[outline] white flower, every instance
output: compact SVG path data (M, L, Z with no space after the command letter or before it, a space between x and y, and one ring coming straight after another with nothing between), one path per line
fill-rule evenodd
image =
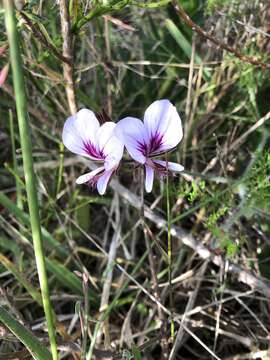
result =
M143 122L137 118L127 117L119 121L116 126L115 131L116 136L122 141L131 157L138 162L145 165L146 174L145 187L147 192L151 192L153 186L154 174L155 171L161 174L166 173L167 169L174 172L180 172L184 170L183 166L179 164L155 159L154 157L169 151L178 145L183 136L181 120L175 107L167 100L158 100L153 103L146 109Z
M99 122L94 113L90 110L86 109L82 109L77 113L67 119L64 125L62 136L63 143L73 153L84 156L92 160L98 161L102 163L102 166L94 170L79 177L76 181L77 184L87 183L97 187L98 192L102 195L105 193L108 182L110 178L117 169L120 161L123 155L123 144L114 136L115 123L111 122L106 122L100 126Z

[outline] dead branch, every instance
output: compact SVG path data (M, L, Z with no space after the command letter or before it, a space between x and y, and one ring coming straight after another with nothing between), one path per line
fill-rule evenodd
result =
M184 23L197 33L197 34L206 39L210 41L214 44L219 48L227 51L233 54L242 61L266 69L270 69L270 64L265 63L253 57L244 54L236 48L229 45L219 40L211 35L194 22L193 21L180 5L174 0L172 0L172 3L174 8L176 12Z
M77 110L75 95L75 90L73 74L73 64L72 41L72 37L70 23L70 19L68 9L68 2L65 0L60 0L59 2L60 12L61 24L63 43L63 57L67 58L68 62L63 63L63 72L68 103L71 114L76 114Z

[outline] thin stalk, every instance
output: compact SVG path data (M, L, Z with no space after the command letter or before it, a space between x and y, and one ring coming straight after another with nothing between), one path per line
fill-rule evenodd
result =
M41 291L44 310L47 323L52 355L54 360L58 359L56 340L55 335L54 322L49 294L49 289L45 265L45 261L43 249L40 223L36 183L35 175L33 167L32 147L30 135L30 130L27 117L27 104L22 62L19 45L19 36L17 30L17 23L15 18L13 1L9 0L3 0L4 7L6 27L9 43L11 64L12 68L17 113L19 128L25 178L26 187L31 226L35 256Z
M64 166L64 147L63 143L60 143L59 146L59 167L57 179L56 194L55 193L56 198L61 189L62 178L63 174Z
M90 312L89 306L90 302L89 301L89 293L88 282L89 278L87 272L83 272L83 282L84 302L83 321L83 326L82 333L83 331L82 342L82 360L85 360L87 355L87 344L88 332L89 310Z
M173 303L172 282L172 254L171 233L171 220L170 201L169 180L168 167L167 165L166 184L166 193L167 215L167 244L168 266L168 274L169 290L170 310L172 314L173 308ZM174 329L174 323L173 318L171 318L170 323L171 340L173 341L175 332ZM166 157L166 161L168 161L167 158L167 154Z

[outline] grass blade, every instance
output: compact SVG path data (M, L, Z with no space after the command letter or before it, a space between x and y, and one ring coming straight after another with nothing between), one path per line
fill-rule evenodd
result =
M26 278L21 271L19 271L17 267L6 257L1 253L0 254L0 262L6 269L10 271L20 284L25 288L35 301L42 306L42 298L40 294L31 284Z
M12 202L9 198L2 193L0 193L0 204L5 208L11 213L26 226L30 226L30 218L28 214L27 214ZM45 245L51 250L55 250L58 255L62 258L66 258L68 255L68 251L65 249L63 247L46 229L42 228L41 229L41 233L44 240Z
M28 330L22 325L5 310L3 306L0 306L0 321L20 340L30 352L34 359L39 360L52 360L52 357L50 353L44 345Z
M173 21L169 19L166 19L165 24L166 27L171 35L175 40L186 56L190 59L191 57L192 47L188 40L186 38L182 33L179 28L175 25ZM195 56L195 63L199 65L203 64L202 63L202 60L196 53ZM208 70L204 69L203 71L204 77L207 80L211 79L210 78L210 74Z

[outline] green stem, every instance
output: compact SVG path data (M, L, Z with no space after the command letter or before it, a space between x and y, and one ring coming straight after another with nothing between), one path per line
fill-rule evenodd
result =
M56 199L59 192L60 192L62 179L64 166L64 147L63 143L60 143L59 148L59 168L57 182L56 191L56 195L55 193Z
M108 3L110 4L102 5L98 5L92 9L89 13L79 20L77 23L72 26L72 32L77 33L80 29L80 28L90 21L94 18L101 16L105 14L113 11L117 11L122 9L131 1L129 0L119 0L121 1L113 2Z
M169 4L172 0L161 0L159 1L147 3L141 3L136 1L132 1L130 5L138 6L138 7L142 8L155 9L163 7Z
M112 1L105 5L100 4L93 8L87 15L80 19L77 23L73 25L72 30L75 33L79 31L81 27L85 25L88 22L95 18L114 11L118 11L123 9L126 5L130 5L135 6L142 8L155 9L163 7L169 4L172 0L161 0L156 2L144 3L140 3L140 1L130 0L119 0L117 1Z
M169 174L167 169L166 180L166 192L167 212L167 243L168 250L167 248L168 262L168 274L169 290L170 308L171 314L173 311L173 303L172 282L172 254L171 233L171 222L170 201L169 180ZM171 318L170 325L171 335L171 339L173 342L174 336L174 322L172 316ZM168 161L167 156L166 157L166 161Z
M30 135L30 130L27 117L27 106L25 86L23 74L23 68L19 45L19 38L17 30L17 24L14 13L13 0L3 0L4 5L6 28L9 42L11 63L13 76L13 82L15 93L16 105L19 128L24 170L28 204L36 262L40 285L42 296L44 310L47 323L52 353L54 360L58 359L57 349L51 303L50 301L48 284L42 242L37 193L35 175L33 167L32 147Z

